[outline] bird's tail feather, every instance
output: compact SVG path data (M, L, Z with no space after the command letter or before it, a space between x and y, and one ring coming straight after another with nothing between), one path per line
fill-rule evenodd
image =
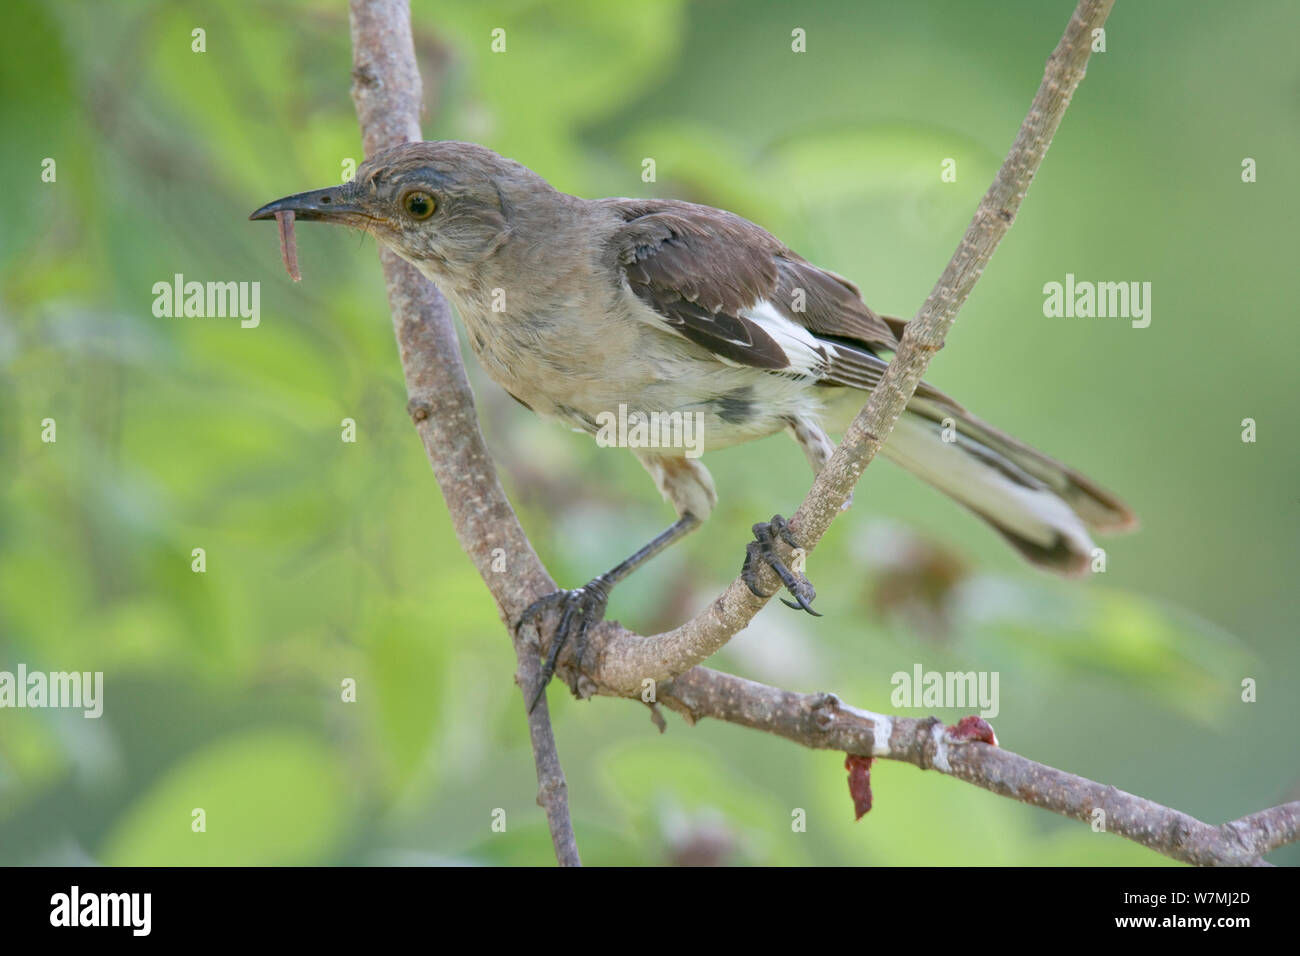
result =
M1088 531L1115 532L1136 528L1136 517L1120 500L1074 470L1033 449L945 400L927 397L913 400L881 450L890 458L972 511L1000 532L1030 563L1065 576L1085 573L1090 566L1094 545Z

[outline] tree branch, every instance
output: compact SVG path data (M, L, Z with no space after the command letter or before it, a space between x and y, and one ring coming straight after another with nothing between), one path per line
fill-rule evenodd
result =
M833 694L797 694L698 666L683 676L659 686L659 701L694 722L705 716L772 733L807 747L900 761L952 776L997 794L1094 825L1185 863L1204 866L1257 865L1263 853L1300 839L1300 801L1288 803L1216 827L1160 804L1037 762L945 727L937 718L903 718L878 714L845 705Z
M508 630L530 599L527 595L553 590L555 585L537 558L503 492L481 435L448 304L435 287L395 254L381 246L380 255L409 399L408 407L450 510L459 542L491 586ZM350 0L350 21L353 49L352 93L367 156L404 142L420 140L421 83L412 40L408 0ZM539 783L538 803L545 810L557 858L562 865L581 865L568 809L567 788L544 700L528 715L529 729ZM516 635L517 679L525 706L540 675L537 649ZM492 572L494 552L499 548L511 559L510 575Z

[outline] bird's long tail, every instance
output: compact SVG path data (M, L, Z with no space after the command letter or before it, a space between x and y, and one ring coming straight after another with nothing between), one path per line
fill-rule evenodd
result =
M1137 527L1137 517L1115 496L1072 469L1026 445L940 397L914 398L882 449L887 456L987 521L1033 564L1059 574L1076 575L1088 571L1094 548L1089 532L1119 532Z

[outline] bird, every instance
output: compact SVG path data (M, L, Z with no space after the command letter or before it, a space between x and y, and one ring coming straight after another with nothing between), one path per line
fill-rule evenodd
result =
M560 613L530 710L542 696L566 641L579 668L590 628L603 617L612 586L705 521L718 499L701 453L785 432L797 442L816 474L835 450L826 426L838 407L862 407L899 345L906 321L872 311L853 281L811 263L758 224L722 209L673 199L583 198L559 191L531 169L478 144L454 141L407 142L366 159L350 182L284 197L259 208L249 218L313 221L358 227L416 267L455 306L477 359L489 377L532 413L600 438L614 419L697 424L696 445L632 441L633 428L617 430L677 513L673 524L630 557L582 586L542 596L520 616L517 627L553 609ZM1034 566L1066 577L1087 573L1094 554L1091 532L1114 533L1136 528L1137 517L1120 499L1087 477L982 420L938 389L923 381L881 449L884 455L984 520ZM756 583L759 562L772 566L793 600L784 603L814 614L815 587L778 557L777 540L799 547L789 523L779 514L754 526L741 575L754 594L770 598Z

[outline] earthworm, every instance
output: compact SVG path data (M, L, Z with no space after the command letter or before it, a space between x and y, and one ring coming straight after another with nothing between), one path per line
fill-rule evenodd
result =
M276 211L275 216L278 224L282 258L286 270L293 281L301 281L301 276L298 265L294 226L295 214L292 210Z

